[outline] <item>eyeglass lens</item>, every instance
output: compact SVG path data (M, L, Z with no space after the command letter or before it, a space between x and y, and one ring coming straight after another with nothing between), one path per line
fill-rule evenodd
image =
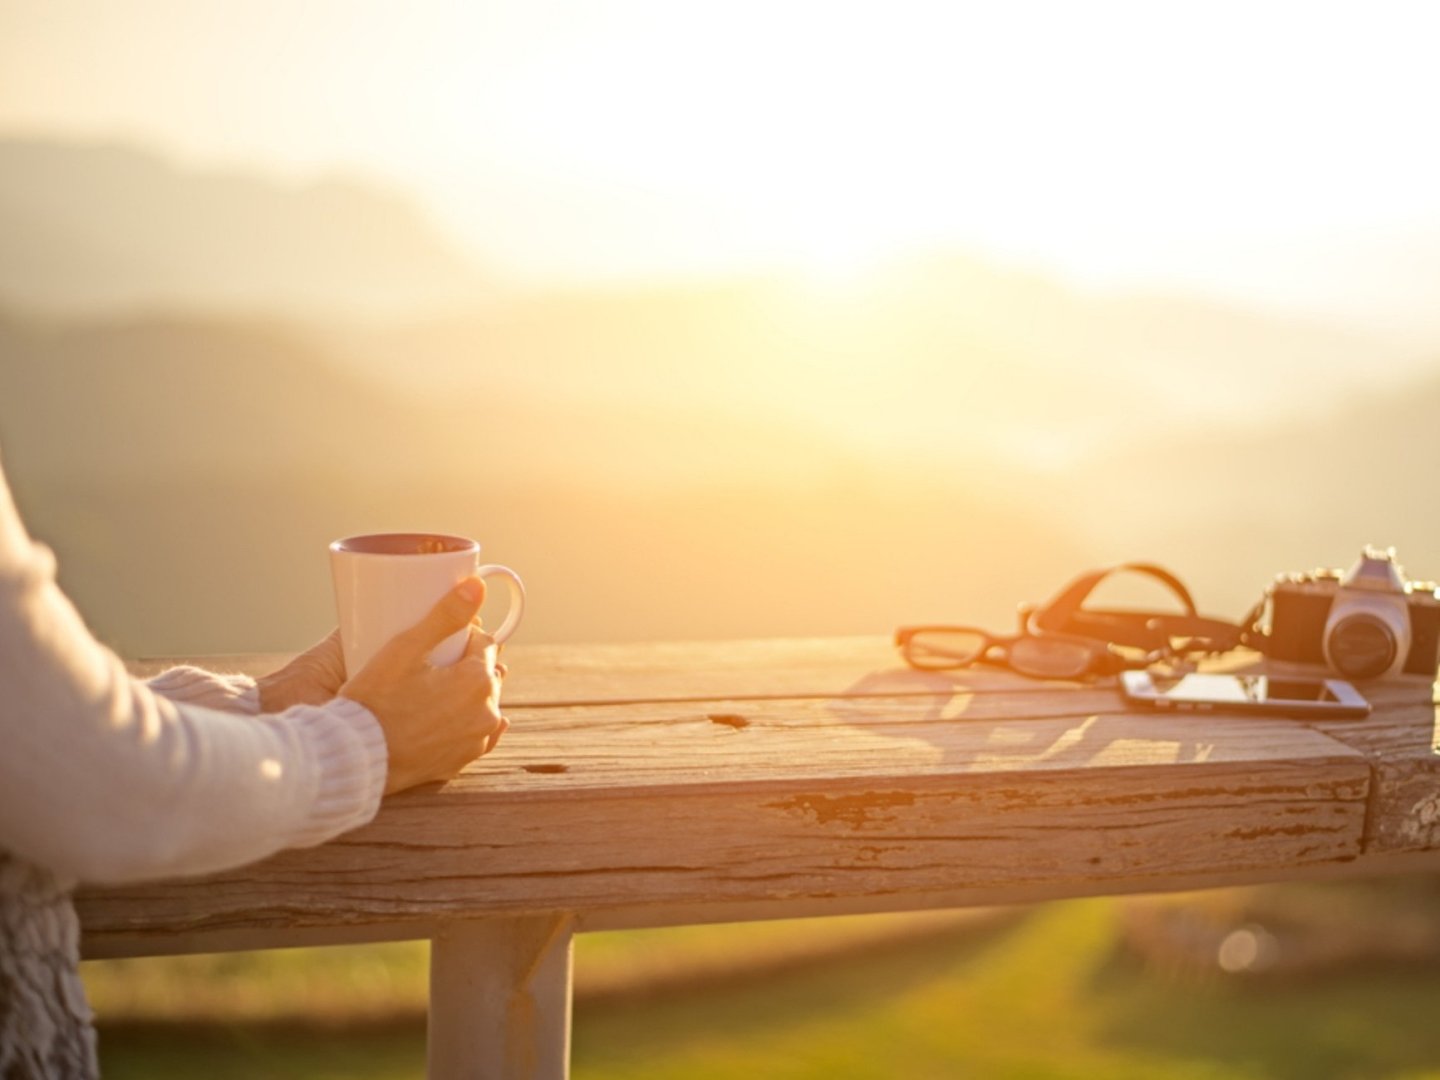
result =
M1010 646L1008 664L1018 673L1041 678L1073 678L1090 671L1094 655L1093 651L1082 643L1048 637L1021 637Z
M928 629L915 633L905 644L905 655L906 661L918 668L935 670L959 667L972 663L980 657L990 643L990 637L982 631L965 629Z
M1005 660L1012 669L1024 675L1039 678L1073 678L1090 672L1095 652L1084 643L1048 636L1023 636L1008 643ZM959 628L935 628L917 631L906 642L904 655L908 663L919 669L940 670L964 667L978 660L997 643L984 631Z

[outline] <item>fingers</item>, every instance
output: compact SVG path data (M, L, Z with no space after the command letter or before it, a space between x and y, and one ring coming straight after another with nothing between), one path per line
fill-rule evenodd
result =
M338 626L310 650L330 678L335 680L336 689L344 681L347 676L344 660L343 646Z
M399 636L410 650L424 656L447 638L469 626L478 614L485 595L484 581L477 577L470 577L463 580L443 596L421 621Z
M461 661L448 670L449 675L460 682L479 715L487 718L487 730L479 744L478 756L482 756L494 750L504 732L509 729L509 721L498 713L504 665L494 661L497 647L492 637L478 628L478 622L472 626L465 653Z
M507 718L502 716L498 725L485 740L484 745L481 751L481 756L488 754L494 750L501 738L510 728L510 722Z
M495 655L491 650L498 648L493 637L478 626L478 623L471 623L471 630L463 657L467 659L477 657L487 662L487 667L496 666L492 663Z

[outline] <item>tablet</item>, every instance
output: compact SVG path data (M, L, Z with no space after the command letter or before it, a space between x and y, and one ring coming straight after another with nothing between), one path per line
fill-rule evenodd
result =
M1201 711L1224 711L1306 718L1360 718L1369 715L1371 704L1348 682L1338 679L1246 674L1191 673L1176 677L1153 675L1147 671L1126 671L1121 673L1122 694L1128 702L1158 709Z

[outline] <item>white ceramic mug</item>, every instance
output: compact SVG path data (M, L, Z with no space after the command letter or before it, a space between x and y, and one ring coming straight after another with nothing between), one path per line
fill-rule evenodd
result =
M356 674L377 650L398 633L418 623L446 592L470 575L505 578L510 590L510 605L503 623L492 634L497 643L505 641L518 626L524 607L524 587L516 572L502 565L479 565L480 544L471 538L425 533L387 533L357 536L333 541L329 548L341 639L347 673ZM442 642L429 656L436 666L452 664L463 655L468 633L463 629Z

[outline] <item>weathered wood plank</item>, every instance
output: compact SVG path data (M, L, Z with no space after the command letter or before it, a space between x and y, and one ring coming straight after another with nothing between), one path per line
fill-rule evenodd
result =
M1335 862L1282 865L1242 870L1213 870L1158 880L1144 877L1095 879L1057 884L986 884L924 892L848 897L790 897L779 900L646 904L576 914L575 932L831 916L944 910L967 907L991 907L1087 897L1196 890L1297 881L1321 882L1440 872L1440 849L1424 852L1371 855ZM82 943L87 959L203 953L426 939L436 937L451 920L442 916L433 920L258 928L238 927L171 932L163 928L87 935Z
M1426 700L1380 706L1369 720L1347 724L1336 722L1314 726L1365 756L1373 768L1373 786L1365 842L1367 852L1414 852L1440 849L1440 755L1437 751L1437 728L1440 712Z
M1074 689L1114 688L1114 678L1092 684L1029 680L998 668L977 667L955 672L917 672L905 667L888 636L782 639L706 642L629 643L594 645L509 645L504 654L511 670L505 693L507 705L587 704L785 697L835 697L946 694L957 691L1062 693ZM196 658L158 658L130 661L131 672L143 678L180 663L194 663L221 671L263 675L287 662L289 654L260 653ZM1406 678L1361 685L1362 692L1382 711L1392 705L1440 699L1428 681ZM1269 661L1246 649L1206 661L1207 669L1231 671L1272 671L1282 674L1315 675L1315 669Z
M976 668L954 673L922 673L906 668L888 637L877 636L827 639L770 639L727 642L637 643L593 645L509 645L503 654L511 670L505 689L506 705L586 704L784 697L830 697L949 693L956 687L983 692L1033 692L1042 685L997 668ZM290 658L283 653L198 658L158 658L133 661L129 667L137 676L147 677L179 663L195 663L215 670L260 676L279 667ZM1084 685L1055 682L1043 684L1052 693Z
M507 704L583 704L789 697L836 697L947 694L957 686L979 691L1035 691L1037 683L998 668L978 667L955 673L917 672L905 666L888 637L874 637L617 644L577 649L572 646L522 646L505 656L513 674L506 687ZM1057 693L1075 684L1054 683L1048 689Z
M1202 724L1174 716L1089 712L1016 720L983 693L932 699L749 701L516 710L516 726L499 750L447 786L390 799L375 822L319 849L284 853L256 867L191 882L82 893L82 917L91 936L424 921L562 909L618 919L628 909L931 895L973 888L1036 887L1067 895L1097 882L1147 879L1158 889L1174 878L1350 860L1360 855L1370 770L1362 754L1300 724L1210 715ZM1035 712L1054 707L1054 695L1041 695L1028 706ZM1103 691L1088 704L1117 701ZM741 727L715 717L743 717Z
M1369 854L1424 852L1440 849L1440 737L1437 732L1436 686L1431 680L1407 676L1357 685L1374 709L1369 718L1310 722L1312 727L1364 755L1373 768L1372 787L1364 845ZM1266 672L1287 675L1316 675L1314 668L1263 660L1257 654L1241 651L1214 661L1210 666L1220 670Z

